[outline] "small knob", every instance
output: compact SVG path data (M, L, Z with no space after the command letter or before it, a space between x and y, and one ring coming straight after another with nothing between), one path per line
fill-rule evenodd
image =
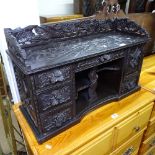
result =
M139 126L135 126L137 127L134 127L135 132L136 132L140 131L140 127Z
M133 146L129 147L123 154L124 155L131 155L134 151L135 150Z
M100 57L100 61L103 62L107 60L110 60L111 58L111 56L109 55L104 55Z

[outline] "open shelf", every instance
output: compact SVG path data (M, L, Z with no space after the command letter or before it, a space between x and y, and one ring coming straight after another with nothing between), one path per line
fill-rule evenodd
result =
M123 60L122 59L118 59L101 65L100 65L94 68L89 69L76 73L75 77L76 89L76 95L77 93L76 100L76 113L78 114L85 111L88 108L92 105L96 105L99 104L99 103L114 97L117 95L118 95L120 87L120 81L122 74L122 64Z

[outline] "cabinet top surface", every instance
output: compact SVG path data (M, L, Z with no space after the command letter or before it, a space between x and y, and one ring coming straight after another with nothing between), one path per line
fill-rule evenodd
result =
M73 63L80 60L84 60L84 59L93 57L98 55L107 53L111 51L123 48L123 47L132 46L138 42L142 42L143 41L143 37L132 36L127 34L123 35L121 33L117 33L113 32L114 33L101 34L79 38L71 39L73 40L68 40L61 42L57 42L49 44L49 45L50 46L45 49L40 49L36 50L34 49L30 49L33 50L28 52L31 54L29 54L27 62L28 65L31 66L31 70L35 70L39 68L43 68L48 66L52 66L50 68L56 67L57 66L64 65L69 63Z
M148 39L148 35L146 31L139 26L134 22L127 19L101 20L93 19L88 19L84 20L76 20L71 22L67 22L56 24L37 26L30 26L23 29L14 29L16 30L9 29L5 29L6 40L7 40L9 52L15 59L15 61L22 62L21 66L30 73L40 71L45 69L67 64L82 60L116 50L122 49L126 47L130 47L141 43L145 43Z

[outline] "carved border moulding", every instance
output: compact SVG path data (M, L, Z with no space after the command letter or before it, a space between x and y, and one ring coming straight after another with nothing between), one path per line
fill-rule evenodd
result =
M134 22L129 20L130 19L119 18L104 20L93 17L85 19L75 20L64 22L39 26L33 25L23 28L19 28L14 30L10 29L5 29L6 40L8 45L8 54L12 60L16 74L15 74L20 92L21 99L23 103L20 108L30 125L39 143L40 143L52 137L68 128L72 125L80 121L83 116L91 110L103 105L107 102L117 100L139 90L138 82L143 56L143 52L142 48L149 38L148 33Z

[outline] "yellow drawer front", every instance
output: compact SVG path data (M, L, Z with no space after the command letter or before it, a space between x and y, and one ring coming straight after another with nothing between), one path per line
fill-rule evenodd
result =
M107 155L112 151L113 147L113 130L109 130L111 131L106 132L102 135L101 135L88 143L82 147L78 150L73 153L73 155Z
M149 124L147 130L145 134L145 139L148 139L151 135L155 133L155 118L152 118L149 122Z
M147 152L150 148L155 147L155 132L154 134L150 136L147 140L144 141L141 148L141 152L143 153Z
M141 154L144 155L155 155L155 146L153 147L146 152L147 153Z
M116 137L115 148L119 147L122 144L133 136L140 132L145 126L147 126L151 113L153 105L153 103L149 105L144 108L131 116L116 126Z
M151 116L151 118L155 117L155 104L154 104Z
M142 131L136 135L132 138L117 149L117 150L110 154L111 155L136 155L138 152L139 148L143 135L144 130Z

